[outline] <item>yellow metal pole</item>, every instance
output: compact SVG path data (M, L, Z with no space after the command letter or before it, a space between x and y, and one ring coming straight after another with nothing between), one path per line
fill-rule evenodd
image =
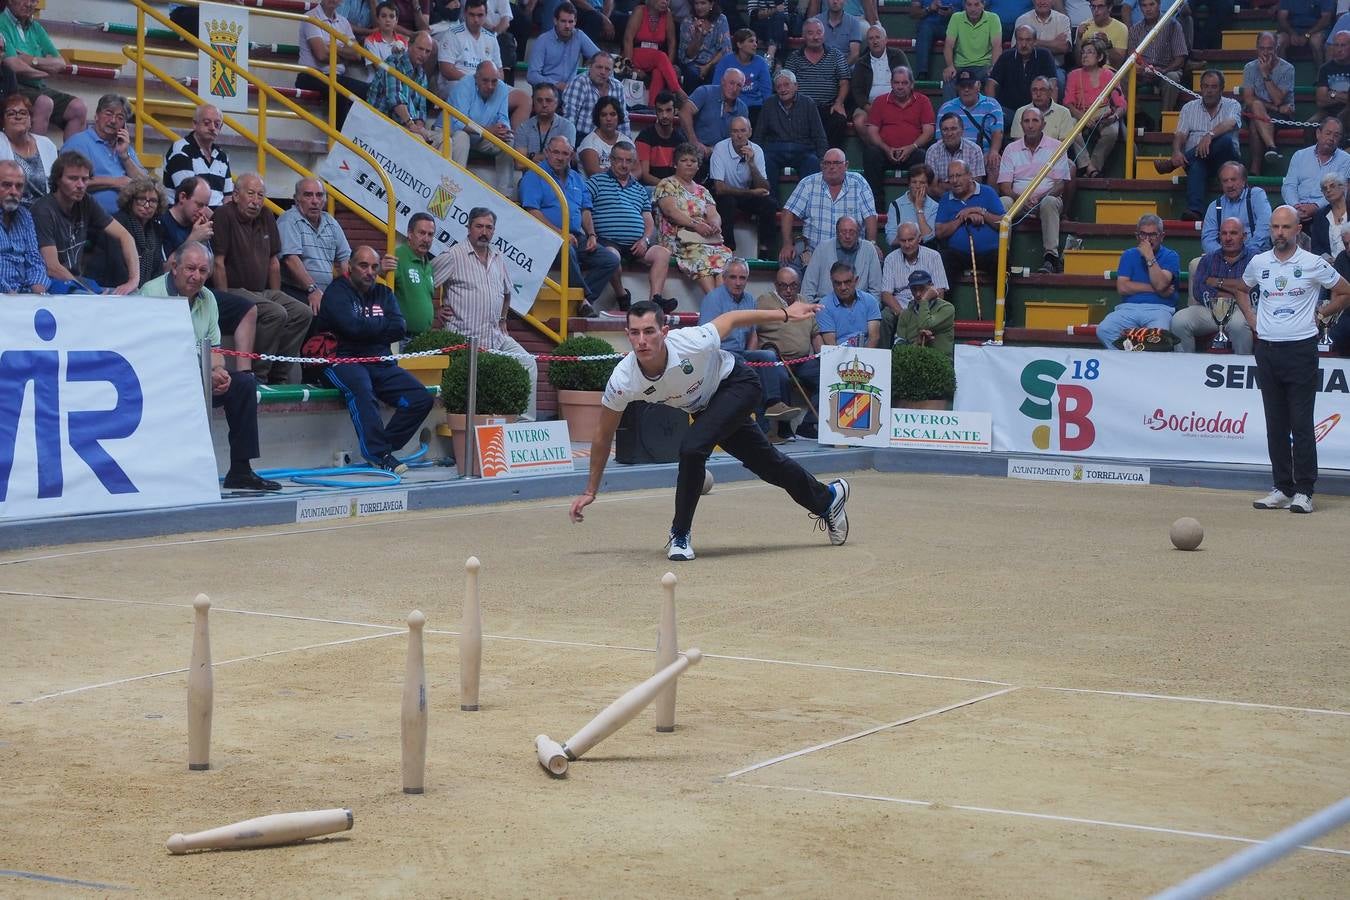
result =
M266 131L267 123L267 99L266 94L259 91L257 110L258 139L257 162L257 175L265 181L266 163L267 154L264 148L267 143Z
M1127 115L1125 157L1125 175L1127 179L1137 178L1136 165L1136 113L1137 91L1137 70L1131 66L1129 73L1127 96Z
M138 159L144 152L144 129L139 125L145 110L144 73L138 65L136 72L135 91L135 110L137 117L138 125L135 136L135 147ZM137 35L136 40L137 54L139 58L144 58L146 26L144 8L138 5L137 12Z

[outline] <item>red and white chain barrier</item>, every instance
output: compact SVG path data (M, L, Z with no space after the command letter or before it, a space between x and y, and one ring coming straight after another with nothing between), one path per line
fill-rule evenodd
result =
M394 362L404 359L433 357L469 348L466 343L442 348L414 352L362 357L296 357L243 352L230 349L219 349L215 351L227 356L274 363L297 363L305 365L325 365ZM587 355L530 354L534 359L542 361L575 361L584 362L622 359L627 353ZM749 367L772 367L797 364L818 358L818 353L787 360L744 362ZM486 348L480 348L481 353L493 353L514 358L521 354Z

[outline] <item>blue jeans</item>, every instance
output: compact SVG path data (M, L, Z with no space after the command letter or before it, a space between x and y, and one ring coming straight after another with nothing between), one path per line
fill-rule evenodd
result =
M949 19L934 13L928 13L918 23L911 57L916 80L928 80L931 51L935 37L945 34Z
M1185 153L1187 183L1186 187L1187 199L1187 210L1193 212L1203 212L1206 207L1206 186L1209 179L1217 176L1220 167L1230 161L1240 161L1236 130L1232 131L1212 140L1208 157L1201 158L1196 156L1196 147Z
M820 169L820 160L812 148L800 143L781 141L768 141L761 146L765 156L766 176L769 183L770 196L777 197L779 182L783 168L787 166L794 168L800 177L818 173Z
M1125 330L1133 328L1152 328L1167 329L1170 325L1174 309L1172 305L1152 303L1122 302L1097 325L1097 337L1107 349L1117 349L1114 344Z

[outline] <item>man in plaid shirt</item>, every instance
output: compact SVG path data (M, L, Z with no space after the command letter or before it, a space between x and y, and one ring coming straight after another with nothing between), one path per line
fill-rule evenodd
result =
M412 133L429 142L434 139L434 128L427 123L427 99L388 71L381 70L372 77L367 94L367 102L374 108L395 121ZM419 32L410 43L406 52L395 49L386 60L387 69L399 72L423 88L429 88L424 66L435 51L435 43L428 32Z
M26 180L25 172L19 164L11 160L2 160L0 164L0 293L46 293L51 282L38 247L35 227L31 214L20 204Z

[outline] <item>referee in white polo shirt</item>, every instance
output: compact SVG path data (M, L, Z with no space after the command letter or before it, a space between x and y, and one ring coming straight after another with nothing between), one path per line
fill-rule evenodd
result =
M1269 222L1273 249L1256 255L1247 267L1242 280L1252 289L1251 300L1257 302L1255 356L1266 421L1268 450L1273 472L1273 490L1252 504L1256 509L1287 509L1298 514L1313 512L1312 496L1317 473L1314 409L1319 377L1317 338L1319 316L1327 317L1350 304L1350 285L1327 261L1297 246L1300 229L1298 211L1285 204L1274 211ZM1331 300L1319 310L1317 304L1323 287L1331 289ZM1250 303L1237 296L1245 317L1252 314Z

